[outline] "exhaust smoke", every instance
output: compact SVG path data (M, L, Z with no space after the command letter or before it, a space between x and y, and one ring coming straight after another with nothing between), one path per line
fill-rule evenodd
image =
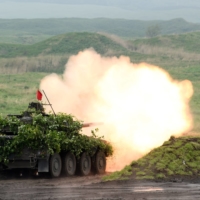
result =
M98 136L102 136L114 145L115 154L108 162L107 171L119 170L132 161L144 155L152 149L161 145L165 141L169 139L171 135L178 136L192 129L192 117L190 113L189 104L190 99L193 93L193 88L191 82L187 80L183 81L177 81L172 79L168 73L161 68L144 63L138 64L131 63L129 57L121 56L120 58L114 57L102 57L93 50L89 49L70 57L63 75L52 74L43 78L39 88L45 91L56 112L64 112L72 115L85 122L103 122L103 125L99 126Z

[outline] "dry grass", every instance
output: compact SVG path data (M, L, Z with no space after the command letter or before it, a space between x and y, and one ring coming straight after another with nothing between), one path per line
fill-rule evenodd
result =
M115 42L120 45L127 49L129 49L129 47L128 42L124 40L118 36L113 34L109 34L104 32L99 32L99 34L103 35Z
M40 55L36 57L27 57L7 58L1 58L0 61L0 73L3 74L18 74L27 72L44 71L58 71L58 68L63 68L64 70L63 61L64 60L66 60L67 63L67 56L59 55Z
M146 45L142 44L144 45L137 46L137 47L129 45L129 49L133 51L134 52L151 55L160 56L166 56L173 59L178 60L196 61L200 61L200 54L196 53L193 53L185 51L183 48L178 49L174 49L166 47L152 46Z

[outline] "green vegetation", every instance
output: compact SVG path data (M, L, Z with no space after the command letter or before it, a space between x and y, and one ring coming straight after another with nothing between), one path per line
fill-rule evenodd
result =
M172 137L161 146L155 149L154 149L145 156L138 160L133 162L122 170L118 172L115 172L103 178L104 181L115 180L129 179L130 177L134 177L135 179L156 180L170 180L179 177L192 178L196 178L200 177L200 164L199 166L200 159L200 136L187 136L178 138Z
M159 66L167 71L174 79L181 80L189 79L192 83L194 88L194 94L190 103L194 121L194 129L190 132L199 134L200 130L200 52L199 48L200 32L195 32L177 35L168 35L144 39L139 39L124 41L111 35L87 33L72 33L56 36L49 39L32 45L0 44L0 58L0 111L3 116L7 114L16 114L25 108L27 103L35 99L35 94L42 78L48 74L53 72L61 74L64 70L64 66L70 55L78 53L81 50L92 47L103 56L118 56L122 55L129 56L133 63L145 62L151 64ZM128 166L119 172L115 172L103 180L125 179L132 177L139 179L166 179L177 176L199 176L200 170L198 166L200 150L199 151L200 141L199 137L185 137L177 139L172 138L160 147L151 151L149 154Z
M30 123L26 123L22 120L18 119L16 116L0 117L0 134L3 136L4 130L12 132L15 136L12 140L8 140L8 139L4 137L0 137L1 144L4 143L4 145L0 146L0 162L8 163L8 156L13 153L20 154L27 145L28 143L28 148L33 151L38 151L38 149L42 151L47 151L49 154L60 153L61 150L66 152L70 150L73 154L74 153L78 158L82 152L85 151L92 156L96 147L105 152L106 156L112 155L113 151L111 145L103 141L95 135L93 130L93 136L89 137L85 135L79 134L80 130L83 126L80 121L76 120L70 115L60 113L55 116L54 114L49 114L49 116L44 116L40 113L34 112L31 114L32 120Z
M125 48L111 39L103 35L92 33L69 33L63 35L55 36L51 38L41 42L34 44L30 45L26 45L8 44L4 43L0 44L0 72L6 74L16 73L31 72L51 72L62 73L64 70L64 66L68 59L70 55L78 54L78 52L88 48L92 48L99 53L103 55L113 56L123 54L126 50Z
M115 52L124 50L124 48L110 39L102 35L97 34L93 33L69 33L67 34L61 35L53 37L42 42L30 45L5 44L5 43L0 44L0 57L5 58L9 58L25 56L30 57L37 56L40 54L46 55L59 54L76 54L80 51L85 49L93 47L97 52L101 54L105 54L109 51L113 51Z
M71 32L83 32L85 31L94 33L99 32L105 32L111 34L117 35L124 38L132 38L145 37L147 29L151 26L158 25L161 29L160 34L164 35L169 34L177 34L200 30L200 24L189 23L182 19L175 19L167 21L146 21L136 20L114 19L98 18L94 19L72 18L65 18L63 19L0 19L0 42L6 43L7 42L11 43L28 44L32 44L38 42L55 35L68 33Z
M174 49L180 49L189 53L200 53L199 44L200 46L200 33L198 32L193 32L191 33L175 35L172 35L156 37L148 39L141 39L135 40L131 43L134 45L134 48L139 50L141 47L141 45L145 45L153 47L167 48ZM166 54L168 53L167 51Z
M176 70L182 67L191 67L198 66L200 61L199 54L200 31L186 34L156 37L148 39L141 39L125 41L119 38L105 34L83 33L70 33L53 37L44 41L31 45L0 44L0 70L1 74L5 74L29 72L49 72L62 73L64 69L64 66L70 55L76 54L80 51L88 48L92 48L102 55L107 56L116 56L125 55L130 56L132 63L145 62L159 66L168 70L172 68ZM179 73L181 77L183 73Z
M22 33L10 32L11 33L7 32L5 33L3 32L1 36L0 34L0 43L4 43L17 44L32 44L40 42L49 38L53 36L52 35L44 34L39 34L25 33L27 32Z
M0 102L0 114L6 115L9 114L20 114L21 111L26 109L27 108L27 104L33 100L34 99L36 99L36 92L39 87L40 81L43 77L47 75L47 73L21 73L23 74L13 75L15 74L0 75L0 97L1 95Z
M148 63L159 66L167 70L174 79L183 80L187 79L192 82L194 89L194 94L191 101L191 109L194 119L194 127L193 132L200 132L200 80L199 82L200 74L200 61L199 50L200 32L193 32L179 35L160 36L152 38L124 41L121 39L104 34L82 33L72 33L56 36L42 42L32 45L22 45L0 44L1 49L0 54L2 58L0 58L0 93L2 98L0 100L0 111L3 115L20 112L34 97L35 92L39 85L41 79L47 74L52 72L62 74L65 68L65 65L70 55L78 53L78 51L87 48L92 47L102 55L105 56L115 56L124 55L129 56L133 63L147 62ZM26 49L26 56L23 54Z
M126 180L128 179L131 174L132 176L132 167L130 166L125 166L124 169L120 170L122 171L118 171L111 173L109 176L105 176L101 179L104 181L120 180Z
M154 37L158 36L161 32L161 28L157 25L153 25L149 27L148 28L146 32L146 36L151 38Z

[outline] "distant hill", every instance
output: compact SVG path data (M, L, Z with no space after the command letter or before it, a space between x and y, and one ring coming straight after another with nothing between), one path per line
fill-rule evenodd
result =
M151 38L128 40L128 41L112 35L83 32L73 33L69 33L55 36L41 42L30 45L0 43L0 72L3 74L29 72L33 71L62 73L65 64L70 55L74 55L83 50L88 48L92 48L100 54L104 56L118 56L122 55L129 56L133 63L145 62L160 66L166 69L173 67L196 65L199 65L200 57L200 52L199 48L200 44L200 31L185 34L160 36ZM190 76L193 76L192 71Z
M0 18L9 19L16 19L23 18L27 19L44 18L91 18L110 18L115 19L119 18L124 19L151 20L170 20L174 18L183 18L188 21L193 22L200 22L200 14L199 10L200 6L200 1L198 0L187 1L187 0L176 1L172 0L148 0L150 1L144 0L81 0L11 0L13 1L0 0Z
M31 56L46 55L56 55L69 54L67 55L76 54L80 51L88 48L92 48L102 55L107 53L108 52L113 52L112 54L114 55L119 53L120 52L125 51L125 48L111 39L103 35L98 34L94 33L89 33L86 32L82 33L71 33L55 36L51 38L41 42L35 44L29 45L6 44L4 43L0 44L0 57L4 58L8 58L24 56L31 57Z
M48 39L38 43L30 45L14 44L0 43L0 73L4 74L8 74L30 72L51 72L62 73L63 70L69 56L76 54L80 51L90 48L92 48L97 52L102 55L107 56L117 56L122 54L126 54L127 49L122 45L107 37L96 33L90 33L84 32L82 33L69 33L52 37Z
M95 33L100 32L104 32L116 35L123 38L132 38L145 37L148 27L155 25L159 26L161 31L160 34L162 35L173 34L177 34L195 31L200 30L200 24L190 23L182 19L175 19L167 21L142 21L136 20L114 19L107 19L103 18L95 19L66 18L65 18L63 19L15 19L11 20L5 19L0 19L0 42L13 43L30 44L41 41L48 38L52 36L72 32L91 32Z
M142 39L138 39L133 41L130 41L129 45L132 43L137 50L142 46L145 45L149 47L160 48L180 49L189 53L189 52L194 53L194 52L200 54L200 32L193 32L191 33L175 35L169 35L151 38Z

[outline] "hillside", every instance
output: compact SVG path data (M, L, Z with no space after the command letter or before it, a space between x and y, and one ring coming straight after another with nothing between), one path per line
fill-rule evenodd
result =
M70 33L62 35L55 36L51 38L41 42L35 44L29 45L5 44L7 43L0 44L0 57L5 58L9 58L23 56L37 56L41 54L44 55L51 54L49 55L56 54L76 54L80 51L85 49L93 47L97 52L101 54L105 54L110 51L112 52L113 50L114 54L116 54L121 51L122 51L126 50L120 45L108 38L102 35L93 33L88 33L84 32L86 33Z
M88 48L92 48L99 53L103 55L110 55L110 56L123 54L126 50L125 48L111 39L103 35L98 34L94 33L88 33L69 33L62 35L55 36L41 42L34 44L30 45L8 44L4 43L0 43L0 60L1 58L0 69L1 73L17 73L33 71L48 72L56 72L62 73L65 64L70 55L78 54L78 52Z
M31 45L24 45L0 44L0 57L1 87L0 92L3 97L0 102L1 112L2 114L20 112L22 108L26 108L28 100L33 96L43 74L52 73L52 72L62 74L65 68L65 65L70 55L77 54L81 50L92 47L98 52L104 56L118 56L122 55L129 56L133 63L147 62L148 63L159 66L167 70L174 79L183 80L188 79L192 82L194 89L194 94L191 101L191 108L194 118L194 132L200 131L200 126L199 122L200 118L200 89L200 84L199 80L200 76L200 72L199 65L200 61L199 44L200 32L194 32L185 34L165 36L161 36L149 39L141 39L125 41L107 34L103 35L94 33L71 33L55 36L44 41ZM30 74L33 76L30 84Z
M200 46L200 33L198 32L193 32L191 33L183 34L171 35L159 37L151 38L143 40L142 39L138 39L132 42L135 48L139 48L143 45L145 45L155 47L165 47L173 49L183 49L184 51L200 53L199 44Z
M199 48L200 32L193 32L185 34L160 36L152 38L129 40L122 40L121 38L111 35L103 33L102 34L83 32L77 33L69 33L55 36L41 42L30 45L0 43L0 69L1 73L15 73L39 71L40 72L51 72L62 73L65 64L70 55L78 54L78 52L88 48L92 48L100 54L106 56L117 56L124 55L129 56L134 63L145 62L159 66L168 70L174 78L196 80L199 78L192 72L198 73L198 67L200 58L199 54L200 52ZM179 74L180 66L184 72Z
M103 56L113 56L126 55L130 57L133 62L146 62L163 67L164 68L170 70L171 67L190 66L194 66L198 65L199 59L199 44L200 32L194 32L185 34L173 35L168 35L151 38L131 40L127 41L115 36L107 34L102 34L83 32L78 33L69 33L55 36L41 42L30 45L0 43L0 56L1 60L0 67L1 73L17 73L30 71L53 72L57 72L61 73L64 69L65 64L70 55L76 54L80 51L88 48L92 48ZM178 78L185 78L180 73Z
M104 32L116 35L125 38L132 38L145 37L148 27L154 25L158 25L161 30L161 35L172 34L177 34L200 30L200 24L188 22L182 19L176 19L165 21L158 20L156 21L127 20L125 19L114 19L98 18L94 19L74 18L64 18L62 19L0 19L0 42L12 43L31 44L41 41L55 35L68 33L73 32Z
M123 170L119 172L115 172L103 178L106 181L113 180L136 179L154 180L159 181L164 180L176 182L179 181L189 181L193 180L198 181L200 174L200 168L199 164L200 158L200 136L186 136L184 137L176 138L172 137L161 146L152 150L146 155L137 161L133 161L130 165L126 166Z

